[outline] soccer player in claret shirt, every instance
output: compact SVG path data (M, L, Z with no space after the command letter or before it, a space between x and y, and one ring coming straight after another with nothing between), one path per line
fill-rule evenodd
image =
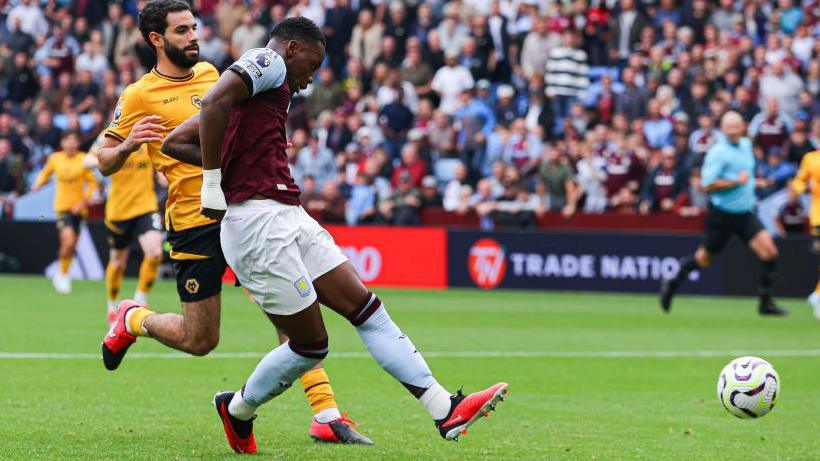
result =
M790 187L790 194L799 195L805 193L809 186L811 190L811 204L809 220L812 228L813 241L813 249L816 255L820 255L820 150L807 153L802 158L799 170ZM816 319L820 320L820 282L819 280L814 290L808 298L808 302L813 308L813 312Z
M315 24L305 17L293 17L282 21L274 27L267 47L248 50L221 77L205 98L199 120L191 120L169 136L190 139L190 131L197 123L203 163L202 206L204 215L222 220L221 239L224 255L240 281L277 327L286 332L291 340L268 352L238 392L218 392L213 399L230 445L236 452L256 452L252 423L258 407L284 392L296 378L322 360L328 354L328 338L318 301L351 321L372 357L426 407L442 437L449 440L457 438L467 427L496 407L509 388L503 381L473 395L451 394L436 381L421 354L390 318L382 301L365 287L328 232L307 214L298 201L300 192L290 174L286 150L286 119L292 94L306 88L325 57L325 38Z
M203 98L219 77L215 68L207 62L199 62L198 39L195 20L187 3L180 0L152 0L140 12L139 27L145 40L157 53L157 66L124 91L119 100L111 126L105 132L106 138L98 153L99 166L102 173L108 175L119 172L141 145L147 145L148 156L156 169L166 177L169 183L166 207L166 224L177 281L177 289L182 306L182 315L174 313L156 313L136 301L127 300L120 302L112 327L103 339L102 351L104 364L109 371L116 369L138 336L151 337L172 348L195 355L205 355L217 346L219 335L222 276L227 266L220 245L219 223L200 214L200 190L202 183L202 168L161 154L161 142L165 134L199 112ZM304 371L301 380L314 414L309 433L315 439L329 442L371 444L372 442L351 428L351 421L339 412L326 372L319 364L313 369Z
M97 186L95 174L84 167L83 161L85 153L79 151L80 142L79 135L75 132L67 132L61 140L61 151L50 154L46 164L32 187L32 191L37 191L50 180L51 176L56 177L56 190L54 200L54 207L60 244L59 249L59 269L52 279L55 290L63 295L71 292L71 280L69 274L69 269L74 256L81 223L87 213L87 207Z
M777 316L787 315L787 311L776 304L773 297L772 289L776 274L777 248L769 232L765 230L755 213L755 188L756 184L754 172L755 160L752 150L752 141L744 137L745 129L743 118L736 112L730 111L723 115L721 122L721 130L725 136L708 150L701 171L701 185L709 194L709 208L706 215L703 242L692 255L682 258L678 273L672 278L663 280L660 292L660 304L663 312L669 312L672 300L679 287L692 271L709 267L714 257L723 250L733 235L741 238L759 259L761 267L758 285L759 298L758 311L760 315Z

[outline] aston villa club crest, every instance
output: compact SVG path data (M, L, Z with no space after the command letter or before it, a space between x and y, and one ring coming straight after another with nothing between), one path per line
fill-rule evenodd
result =
M193 105L199 109L203 108L202 107L202 101L201 97L197 94L191 96L191 101Z

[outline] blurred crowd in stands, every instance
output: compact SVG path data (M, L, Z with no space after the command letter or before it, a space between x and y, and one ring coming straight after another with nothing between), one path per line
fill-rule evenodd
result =
M441 207L451 213L476 213L484 227L532 227L542 213L675 213L686 217L702 213L708 199L698 186L700 166L706 152L720 137L718 118L729 109L742 113L755 147L760 198L781 190L795 173L803 154L820 148L820 5L816 0L549 0L392 0L194 0L193 9L200 22L200 56L223 71L247 49L265 45L270 27L287 16L309 16L327 35L327 59L310 88L294 97L289 116L292 171L302 189L304 206L330 223L416 225L425 207ZM62 0L0 0L0 197L9 204L22 193L66 131L78 131L86 150L109 121L119 93L153 66L155 57L136 27L136 14L144 1Z

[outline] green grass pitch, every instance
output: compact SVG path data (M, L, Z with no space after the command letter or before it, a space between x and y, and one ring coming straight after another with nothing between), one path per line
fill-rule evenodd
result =
M330 311L325 316L331 339L331 353L326 364L339 403L377 444L372 447L314 445L307 432L311 414L299 385L262 408L255 427L261 459L302 460L513 460L820 460L820 323L814 320L803 300L785 300L794 313L786 319L758 318L754 299L680 297L669 316L661 315L654 296L461 290L433 291L378 289L391 314L422 352L429 352L428 361L440 382L450 389L477 390L502 379L510 382L510 396L489 419L480 421L458 444L442 441L422 406L368 358L352 327ZM209 402L216 390L238 389L263 353L276 345L273 328L237 288L224 287L221 343L211 358L168 357L170 350L149 339L140 339L117 372L107 372L98 357L105 326L103 283L75 282L72 295L57 296L45 278L0 276L0 460L129 460L238 459L225 443L222 428ZM737 420L722 409L715 394L717 374L726 362L740 354L759 354L773 363L783 380L778 405L770 415L758 420ZM178 310L174 285L160 281L151 296L157 310ZM14 358L23 353L67 353L63 358ZM133 280L125 283L123 294L133 291ZM233 353L249 353L239 358L228 358Z

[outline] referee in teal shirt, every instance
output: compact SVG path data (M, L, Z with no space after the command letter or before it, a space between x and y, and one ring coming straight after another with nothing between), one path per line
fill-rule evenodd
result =
M694 269L705 269L711 265L714 256L723 250L733 234L745 241L761 262L761 271L758 284L760 300L758 310L761 315L783 316L789 313L775 304L772 295L772 287L775 276L776 261L778 254L776 245L755 214L755 188L756 182L754 174L755 160L750 139L744 137L745 125L741 116L735 112L728 112L721 118L721 128L725 137L707 151L701 171L701 186L709 195L709 208L706 216L703 242L694 254L681 259L679 271L675 277L663 281L660 296L661 307L665 313L670 310L672 298L681 284Z

